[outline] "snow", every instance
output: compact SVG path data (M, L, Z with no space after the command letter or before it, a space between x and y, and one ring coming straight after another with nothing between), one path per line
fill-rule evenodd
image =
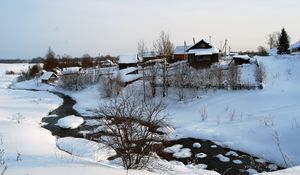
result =
M250 168L246 170L250 175L254 174L258 174L257 170Z
M300 95L299 91L300 87L300 55L284 55L280 56L255 57L259 62L263 63L266 69L266 79L264 89L260 90L243 90L239 91L221 90L209 90L206 92L191 92L191 96L195 97L182 102L177 102L175 99L176 94L172 93L172 88L169 89L169 95L164 101L168 105L167 110L170 115L169 118L174 128L174 134L172 134L171 139L185 138L189 137L210 140L220 145L236 150L241 151L280 165L285 166L284 161L275 140L274 133L278 133L281 148L290 159L294 166L300 165L300 143L298 139L300 132L300 124L299 115L300 111L299 104ZM95 109L103 102L108 99L100 99L98 95L98 86L92 86L78 92L66 92L70 95L77 101L75 108L82 114L88 115L91 109ZM250 71L255 68L249 65L243 66L242 81L252 81L255 77L246 78ZM207 120L202 121L199 111L203 106L207 106ZM292 169L299 174L300 168L296 167ZM182 146L178 150L170 153L179 152ZM140 85L138 81L134 85ZM22 85L15 85L20 87ZM29 84L34 86L35 84Z
M83 122L84 124L84 119L82 117L78 117L73 115L71 116L69 116L59 119L56 125L57 125L62 128L69 129L75 129L79 127Z
M220 158L218 159L222 162L229 162L230 160L231 159L227 157L222 155L223 154L219 154L215 157Z
M198 158L204 158L208 156L204 153L198 153L194 156Z
M66 74L79 73L81 69L81 67L66 67L68 68L62 68L64 69L60 72L63 74Z
M5 174L14 175L24 174L37 175L44 174L42 175L65 174L80 175L84 174L91 175L96 175L100 174L113 175L126 174L125 170L119 166L112 165L104 162L93 161L89 155L91 152L86 151L76 147L76 152L84 156L89 156L89 159L73 156L65 152L58 149L56 145L56 137L52 136L51 132L45 129L40 126L41 119L47 115L49 111L57 108L64 101L52 93L40 91L34 91L16 90L8 89L8 87L13 82L17 75L5 75L5 70L15 70L19 71L28 68L28 64L14 64L10 65L4 64L0 64L0 92L1 96L0 101L0 133L2 137L3 144L0 145L5 151L4 157L8 168ZM66 139L61 141L63 146L79 144L82 146L86 143L85 148L89 147L93 148L92 143L81 140L70 140ZM129 173L134 175L143 174L148 175L155 174L145 171L130 170ZM105 159L104 152L100 154L101 159ZM18 152L21 160L16 161ZM0 166L1 171L4 166ZM33 86L35 84L29 84ZM29 89L32 87L26 87Z
M173 156L174 157L179 158L177 159L182 158L186 158L191 157L192 153L191 154L191 149L187 148L182 148L184 149L180 149L179 151L174 153Z
M58 148L76 156L85 158L90 159L97 162L102 161L106 161L108 157L114 156L116 155L115 151L106 147L104 144L99 143L80 138L64 137L66 138L61 138L57 140L57 144Z
M183 146L179 144L175 144L177 145L174 145L170 147L165 148L164 151L164 152L169 153L175 153L180 151L180 150Z
M196 56L209 55L215 54L219 53L219 50L216 48L209 48L207 49L192 49L188 51L188 54L195 54Z
M201 148L201 144L197 142L195 143L193 143L193 148Z
M296 166L296 167L289 168L284 170L281 170L269 173L262 173L259 175L299 175L300 170L300 166Z
M238 58L246 60L250 60L252 58L250 56L246 55L234 55L233 58Z
M238 157L239 155L234 151L230 151L228 152L224 155L229 156Z
M118 63L125 64L136 63L138 62L137 55L138 54L122 54L124 55L119 55L119 59Z
M240 160L233 160L232 162L235 164L241 164L244 163Z

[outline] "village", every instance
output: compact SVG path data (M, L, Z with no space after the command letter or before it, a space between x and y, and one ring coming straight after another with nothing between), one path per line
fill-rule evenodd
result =
M259 1L223 0L205 1L191 0L187 1L177 0L125 0L119 1L97 0L28 0L24 1L12 0L1 0L0 7L1 28L0 33L0 175L193 175L300 175L300 102L300 41L298 17L300 2L295 0L288 1L270 0Z

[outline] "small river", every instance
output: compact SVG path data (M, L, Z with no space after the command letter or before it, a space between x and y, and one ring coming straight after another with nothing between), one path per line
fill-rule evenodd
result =
M282 168L274 164L267 162L263 161L263 160L245 153L230 149L222 147L210 141L192 138L185 138L177 140L171 140L163 142L161 147L158 149L157 153L160 157L169 161L174 160L182 162L185 164L196 164L206 166L206 170L212 170L216 171L221 174L226 175L238 175L249 174L248 170L253 171L254 169L258 172L268 172L273 171L277 169L282 169ZM79 114L73 107L77 102L70 97L61 93L53 92L52 93L58 96L63 99L63 104L56 109L50 112L48 116L42 119L42 123L46 123L43 127L51 131L53 135L60 137L68 137L85 138L91 140L99 135L104 133L95 133L89 136L81 134L80 131L93 130L95 126L91 127L83 124L77 129L63 129L55 125L60 118L71 115L80 116L86 120L84 121L94 119L91 117L84 117ZM172 153L167 153L163 151L163 149L177 144L181 144L183 148L190 148L192 155L187 158L175 158ZM193 145L195 143L200 143L201 148L194 148ZM223 158L216 155L222 155L227 157Z

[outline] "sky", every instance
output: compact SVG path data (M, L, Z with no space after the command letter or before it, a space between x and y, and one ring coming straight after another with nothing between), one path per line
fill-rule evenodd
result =
M256 50L259 45L267 46L266 39L267 34L280 31L284 26L294 43L300 39L300 25L299 20L300 0L183 0L0 0L0 58L31 58L45 55L49 46L57 54L61 55L66 54L77 57L87 53L93 56L110 54L116 56L123 53L136 53L138 41L144 40L150 49L162 30L169 33L172 42L176 45L183 45L185 40L188 44L193 44L193 37L197 40L212 38L212 42L219 47L221 42L227 39L231 49L237 51Z

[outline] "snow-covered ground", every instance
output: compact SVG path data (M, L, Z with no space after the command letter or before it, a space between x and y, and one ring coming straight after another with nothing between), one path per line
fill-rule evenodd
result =
M300 165L300 143L298 138L300 134L300 90L300 55L289 56L286 55L282 56L256 57L258 61L264 64L267 73L265 85L263 90L253 90L231 91L224 90L210 91L206 93L201 92L197 93L199 98L188 99L184 102L180 102L176 101L176 94L170 89L168 98L164 99L168 105L167 110L171 121L175 128L175 132L171 138L180 138L191 137L211 140L221 145L245 152L272 162L285 166L295 166ZM101 99L96 85L78 92L65 92L78 102L75 107L80 113L89 114L91 109L97 108L105 99ZM201 115L205 111L207 118L203 121ZM15 87L21 88L28 87L27 85L20 84ZM298 173L300 168L292 168L293 172ZM139 86L138 82L134 83Z
M64 174L68 173L74 175L79 175L86 174L91 175L108 174L112 175L127 174L120 166L113 166L90 159L79 158L59 150L56 145L56 138L47 130L41 127L41 118L47 116L49 111L54 109L62 103L62 99L48 92L38 92L6 89L17 75L5 75L5 70L15 70L27 68L27 65L19 64L13 64L9 65L5 64L0 64L0 92L1 96L0 101L0 134L2 137L2 142L0 148L5 150L4 158L8 167L6 174L13 175L27 174L34 175L44 174L42 175ZM148 172L135 171L131 171L130 174L153 174ZM0 171L5 167L2 165Z
M115 155L114 151L106 148L101 144L83 139L73 138L70 137L57 139L56 137L51 135L51 132L41 127L41 119L47 116L48 112L56 108L62 103L62 99L48 92L40 91L13 90L8 88L12 83L17 75L5 75L5 70L14 70L27 69L27 64L11 64L13 65L0 64L0 132L2 144L0 144L0 149L5 149L4 160L8 168L5 174L14 175L27 174L34 175L38 175L42 174L47 175L60 174L83 175L81 174L94 175L99 174L112 175L127 174L120 164L120 160L110 161L105 160L111 155ZM166 168L163 170L156 170L156 173L171 174L217 175L217 172L203 170L203 167L197 166L188 167L178 162L170 162L158 159L154 162L153 166L161 166ZM51 86L37 83L35 80L24 82L14 87L21 89L24 87L28 89L51 90L56 90ZM134 175L143 174L147 175L156 174L147 171L135 170L130 170L129 174ZM78 93L77 98L80 102L78 108L87 109L82 107L85 102L82 102L84 95ZM86 99L92 96L83 90L83 94L87 94ZM76 98L76 93L67 92ZM2 165L0 170L1 172L5 165ZM97 102L95 99L89 102Z

